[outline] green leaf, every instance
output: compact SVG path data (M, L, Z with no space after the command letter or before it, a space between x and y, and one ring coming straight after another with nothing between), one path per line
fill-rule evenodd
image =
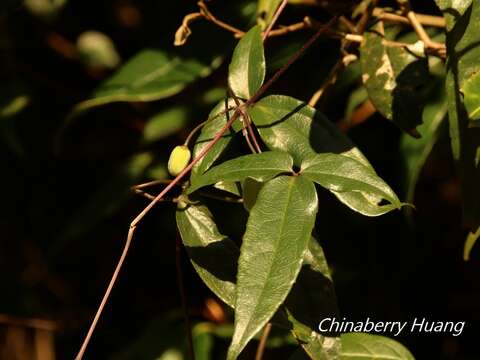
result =
M109 178L99 188L92 192L91 196L82 204L77 204L73 213L63 230L59 232L59 241L62 242L77 238L88 232L99 222L115 213L132 195L131 186L137 183L148 167L153 161L153 154L148 152L135 155L130 158Z
M246 210L249 211L252 209L256 202L259 193L264 184L263 182L255 180L254 178L248 177L243 181L242 187L243 193L243 204Z
M398 127L414 136L419 137L415 127L422 123L422 98L419 94L419 88L428 82L428 63L425 57L417 57L405 49L385 46L383 37L377 32L369 32L364 35L365 40L360 47L360 61L363 73L362 78L370 99L378 111L386 118L393 121Z
M143 141L146 143L150 143L167 137L177 132L186 127L190 115L188 109L184 106L175 106L162 111L158 113L149 119L148 120L143 131Z
M262 27L260 28L265 29L270 23L276 11L282 0L259 0L257 10L257 23Z
M301 173L302 175L328 189L337 193L350 192L360 192L373 199L376 199L379 208L383 208L386 212L401 207L401 203L396 195L388 185L370 169L358 161L345 156L328 153L319 154L303 163ZM380 205L381 200L386 200L391 204L385 205Z
M221 181L243 181L245 178L250 177L259 181L267 181L282 173L292 172L293 160L291 156L284 152L269 151L261 153L245 155L232 159L214 167L195 180L188 189L189 194L200 188Z
M340 359L343 360L359 360L363 359L368 360L414 360L413 356L403 345L396 341L386 337L364 333L348 333L341 335L342 349Z
M467 12L461 17L455 16L448 11L444 13L447 23L447 66L446 87L448 106L448 114L450 129L450 135L453 154L461 180L464 223L474 231L480 226L480 188L477 184L480 184L480 127L470 127L471 123L460 92L467 81L480 72L480 48L478 44L478 35L480 31L480 22L476 20L480 18L480 3L475 1Z
M464 261L469 261L470 259L470 254L476 242L480 236L480 227L479 227L476 232L470 232L467 236L464 247L464 251L463 255Z
M468 114L469 119L473 122L480 120L480 72L474 74L465 81L463 85L462 90L464 97L464 104Z
M446 118L447 110L447 106L443 79L436 83L432 92L430 93L429 100L426 105L423 114L423 124L417 128L422 137L420 139L416 139L406 134L402 135L400 143L400 150L404 159L405 165L405 184L406 202L413 203L416 184L421 171L431 151L439 136L441 126Z
M304 160L314 157L318 152L330 152L339 153L356 159L370 166L367 160L354 144L343 134L321 113L301 101L288 96L272 95L262 99L249 109L249 113L260 134L261 138L271 150L279 150L287 152L292 155L295 165L300 166Z
M176 94L182 90L189 84L199 78L208 76L212 70L220 65L220 59L216 58L211 64L206 64L194 59L183 59L177 56L172 56L161 50L147 49L140 52L120 68L118 72L101 84L93 93L91 98L80 103L73 109L75 113L108 103L123 101L127 102L140 101L150 101L162 99Z
M229 67L228 84L235 95L241 98L248 99L253 96L263 83L265 76L266 67L265 62L263 43L261 35L261 30L259 26L253 26L242 38L234 50L232 60Z
M191 203L178 207L176 213L176 219L178 228L184 245L191 261L195 269L206 285L223 301L230 306L234 308L235 298L235 279L237 268L237 261L239 254L239 250L236 244L230 239L220 233L207 207L197 203Z
M266 145L272 150L286 151L292 155L295 165L301 166L302 162L315 157L318 153L329 152L343 155L358 161L374 172L368 161L355 145L330 122L325 116L303 102L287 96L273 95L262 99L249 109L250 115ZM377 216L389 211L395 207L378 206L379 199L360 192L340 192L332 191L337 198L353 210L368 216Z
M195 142L193 150L192 158L195 159L215 136L218 132L227 122L230 117L233 113L233 110L227 111L230 107L235 105L234 100L226 100L220 102L210 113L208 119ZM234 132L231 128L224 133L224 134L207 153L192 169L190 178L191 182L195 182L197 177L200 176L211 167L216 160L221 156L228 146L233 138Z
M303 258L306 251L314 223L318 205L316 192L312 182L298 176L287 177L281 176L266 183L260 192L256 203L251 211L243 241L239 261L237 281L235 312L235 330L228 354L228 360L236 359L248 342L270 319L286 298L300 270Z
M439 8L443 11L449 12L454 14L456 16L460 16L464 14L465 12L470 6L472 4L472 0L435 0Z
M306 353L313 359L337 359L340 351L340 339L337 337L327 337L317 333L318 323L321 319L328 317L338 317L338 311L336 297L330 272L323 250L316 240L312 237L309 243L307 251L305 254L301 271L292 289L285 302L287 316L287 320L290 324L293 335L300 343Z

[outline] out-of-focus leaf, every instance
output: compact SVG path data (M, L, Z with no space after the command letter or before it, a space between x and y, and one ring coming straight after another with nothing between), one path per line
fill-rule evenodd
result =
M98 67L102 67L110 69L115 68L120 62L120 57L115 48L113 41L106 34L96 31L88 31L81 33L77 39L77 50L81 60L88 66Z
M460 16L464 14L467 9L469 8L472 3L472 0L435 0L438 6L442 11L446 11L452 13L456 16Z
M227 101L222 101L210 112L208 119L195 142L192 159L195 159L215 136L223 127L233 113L233 111L226 111L236 103L232 100ZM200 176L212 166L215 161L219 158L228 146L233 138L234 132L231 128L225 132L223 136L216 143L207 153L202 159L200 159L192 169L190 178L191 182L195 182L197 177Z
M80 103L74 108L74 113L109 103L123 101L150 101L157 100L174 95L182 90L190 83L202 77L208 76L214 68L218 67L221 61L218 57L210 64L206 64L194 59L183 59L160 50L148 49L140 52L121 67L113 76L102 83L93 93L91 98Z
M194 351L196 360L211 360L214 342L212 331L212 326L208 323L201 323L194 326L192 330L193 342Z
M119 351L110 357L110 359L120 360L141 359L183 360L188 358L188 347L185 333L184 320L180 312L172 312L164 316L154 319L147 324L141 335ZM213 338L215 330L215 325L208 323L197 323L192 328L192 333L194 350L196 359L206 360L210 360L213 344ZM160 338L158 334L163 334Z
M147 168L153 161L153 155L150 153L143 153L134 156L126 162L126 164L91 195L84 204L79 204L64 229L60 230L58 242L60 246L66 241L77 238L91 230L99 221L110 216L117 211L132 194L131 188L140 178Z
M30 96L26 95L17 95L6 100L2 99L0 103L0 120L5 118L9 118L15 116L23 110L29 105L30 101Z
M480 22L476 20L480 18L480 2L474 1L468 10L460 17L446 9L444 13L447 25L447 65L446 86L451 144L454 157L460 177L462 189L463 210L464 222L475 232L480 225L480 168L480 127L469 127L471 123L461 95L461 90L467 81L480 72L480 48L478 38L480 31Z
M303 258L306 251L315 219L318 204L316 192L312 182L298 176L287 177L282 175L266 183L261 190L256 203L250 213L246 231L243 239L239 261L237 280L235 311L235 330L228 354L227 359L231 360L236 359L249 340L266 324L286 298L300 270Z
M202 187L221 181L242 181L249 176L259 181L267 181L279 174L292 172L293 161L291 156L288 153L276 151L269 151L261 153L245 155L232 159L214 167L195 180L188 189L188 194Z
M360 48L360 61L363 73L362 78L370 99L378 111L385 117L391 120L399 127L413 136L418 137L416 127L422 123L422 98L419 94L419 88L428 82L428 65L426 57L416 57L410 52L402 48L385 46L383 37L378 32L369 32L364 35L365 39Z
M261 29L265 29L272 20L276 10L282 1L283 0L259 0L257 10L257 23L260 25Z
M346 105L344 116L346 120L350 120L351 117L355 109L365 101L368 99L368 93L365 87L361 86L350 93L348 97L347 106Z
M342 349L340 359L345 360L359 360L363 359L368 360L374 359L379 360L414 360L413 356L403 345L396 341L386 337L364 333L348 333L341 335Z
M205 283L220 299L233 308L235 304L235 279L237 268L237 261L239 254L239 250L235 243L227 237L220 234L211 214L205 206L195 203L183 205L178 208L176 214L177 225L184 244L194 268Z
M478 72L466 79L463 85L462 90L464 97L464 101L465 107L467 111L468 116L472 123L477 125L479 124L478 120L480 120L480 72Z
M229 68L228 82L231 89L235 95L241 98L248 99L260 88L264 81L266 69L263 43L261 35L261 30L259 26L255 26L244 35L235 48Z
M287 96L273 95L262 99L249 109L250 115L266 145L272 150L286 151L292 155L295 165L301 166L303 162L313 158L319 153L334 153L343 155L356 160L368 168L374 173L373 169L368 161L355 145L330 122L325 116L303 102ZM381 199L361 192L342 192L332 191L337 198L353 210L368 216L377 216L391 210L378 205Z
M472 251L473 247L480 236L480 226L474 234L474 232L470 232L467 236L464 247L464 250L463 257L465 261L469 261L470 257L471 249Z
M438 86L431 92L423 113L423 123L418 128L421 138L417 139L405 134L402 137L400 143L400 150L403 156L405 163L405 184L406 202L413 203L416 184L422 168L439 136L439 130L441 125L446 118L447 110L446 98L444 88L444 81L438 81Z
M149 119L148 120L143 131L143 138L144 142L149 143L165 138L173 134L186 127L190 116L188 109L184 106L175 106L162 111L156 114Z
M34 15L48 21L56 17L63 8L67 3L67 0L24 0L23 3L26 8Z

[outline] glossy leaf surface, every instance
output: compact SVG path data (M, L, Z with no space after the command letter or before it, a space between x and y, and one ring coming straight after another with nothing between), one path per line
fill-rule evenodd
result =
M391 210L391 206L399 208L401 204L396 195L386 183L367 167L357 161L346 156L328 153L318 154L313 158L306 161L302 166L302 175L330 190L340 193L350 191L357 192L361 192L379 200L386 200L391 203L386 207Z
M295 165L301 166L303 162L315 157L319 153L333 153L343 155L356 160L361 163L372 172L374 171L369 162L356 146L329 121L325 116L303 102L290 97L278 95L272 95L262 99L249 110L251 117L257 128L262 139L271 150L278 150L285 151L292 155ZM393 209L391 207L382 207L378 205L380 199L358 191L340 192L331 190L338 199L353 210L368 216L378 216Z
M396 341L386 337L364 333L348 333L341 335L342 349L340 359L343 360L359 360L363 359L368 360L414 360L413 356L403 345Z
M243 181L245 178L250 177L259 181L267 181L279 174L292 172L293 160L291 156L285 152L273 151L269 151L261 153L245 155L222 163L212 168L194 181L188 191L190 193L200 188L220 181Z
M239 251L235 243L230 239L220 233L208 209L204 205L192 203L178 208L176 212L176 216L177 226L190 259L198 274L209 288L223 301L230 306L234 308L235 298L235 281L237 262Z
M255 26L241 38L234 51L232 59L229 68L228 82L231 89L235 95L243 99L247 99L254 95L256 91L260 88L264 81L266 68L261 30L259 26Z
M295 177L280 176L266 183L261 190L256 203L251 211L241 249L238 268L235 313L235 330L228 354L228 360L236 359L249 340L267 323L286 298L300 270L303 258L306 251L315 219L317 208L317 196L313 183L299 176Z

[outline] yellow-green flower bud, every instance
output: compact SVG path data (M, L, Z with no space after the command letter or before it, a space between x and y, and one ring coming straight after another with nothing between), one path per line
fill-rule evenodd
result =
M176 146L171 153L168 163L168 171L172 176L176 176L183 171L190 161L191 155L190 151L188 147L184 145L180 146Z

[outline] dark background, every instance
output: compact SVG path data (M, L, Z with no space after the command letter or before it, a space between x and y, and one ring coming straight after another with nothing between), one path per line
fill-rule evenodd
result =
M16 94L27 94L30 103L13 118L0 119L0 313L0 359L47 359L47 349L34 356L34 339L38 337L38 319L48 320L53 329L56 359L71 359L78 350L124 244L129 223L148 202L130 194L128 186L153 179L152 170L164 170L170 149L183 141L193 127L204 119L213 105L201 96L214 87L224 87L227 67L225 63L209 77L189 86L184 92L165 100L149 103L114 103L91 111L73 121L59 137L59 132L74 105L87 98L100 81L110 76L110 70L91 68L69 54L79 34L90 29L107 33L124 61L147 46L201 56L218 50L228 57L236 41L228 34L204 22L193 25L194 34L182 50L173 49L173 35L185 14L196 10L195 1L69 0L57 14L46 19L32 13L20 1L2 1L0 8L0 105ZM316 231L333 271L341 314L350 319L410 321L415 317L466 321L464 333L457 338L444 334L402 334L401 340L418 359L479 359L476 341L480 320L479 255L475 248L468 263L461 260L466 229L462 227L459 189L449 148L448 135L444 134L424 167L416 190L414 219L410 224L400 211L377 218L366 218L352 212L326 192L321 192ZM176 232L173 203L161 203L141 223L124 268L88 349L86 359L155 359L168 348L184 349L184 326L175 268ZM399 149L400 130L377 114L348 132L379 173L403 199L403 159ZM212 358L221 359L227 347L232 315L228 308L212 311L213 294L204 286L182 252L182 266L189 310L193 323L208 322L215 330ZM274 86L273 91L306 100L316 90L338 54L338 42L322 40ZM175 105L186 106L190 114L186 128L147 146L141 141L143 128L152 114ZM213 200L210 204L221 230L238 237L247 217L241 206L226 207ZM212 2L211 6L217 16L245 30L250 22L248 2ZM334 95L320 105L333 122L341 119L349 89ZM307 32L272 41L267 46L267 58L284 57L281 51L308 38ZM132 155L144 152L154 154L154 164L134 177L126 166ZM307 13L322 20L326 13L319 9L289 8L280 21L288 25ZM286 359L296 348L281 344L268 350L266 359ZM418 11L438 14L433 2L415 2ZM243 358L252 358L256 345L254 341L247 349ZM34 328L23 325L33 320ZM46 339L43 346L52 349Z

